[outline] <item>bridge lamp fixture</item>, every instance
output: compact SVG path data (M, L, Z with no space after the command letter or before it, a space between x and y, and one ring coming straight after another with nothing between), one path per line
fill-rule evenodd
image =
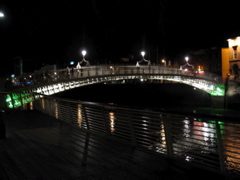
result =
M145 54L144 50L143 52L142 50L141 54L143 57L144 59Z
M188 63L189 57L187 56L185 57L186 63Z
M84 50L82 52L83 58L84 60L84 56L85 56L87 52Z
M3 18L4 17L4 13L0 11L0 18Z

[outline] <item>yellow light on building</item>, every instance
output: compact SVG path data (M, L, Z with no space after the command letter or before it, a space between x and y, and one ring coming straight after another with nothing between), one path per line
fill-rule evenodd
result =
M228 77L229 71L229 48L223 48L221 49L222 65L222 78L226 79Z

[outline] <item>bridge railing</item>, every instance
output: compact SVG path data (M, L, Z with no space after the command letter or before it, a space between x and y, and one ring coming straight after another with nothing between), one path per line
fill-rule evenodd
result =
M205 72L202 74L197 73L192 71L188 71L175 68L160 66L142 66L138 67L134 66L121 66L107 65L109 66L103 65L105 66L99 66L83 67L80 69L75 68L69 69L60 69L58 70L59 78L60 80L65 79L71 79L83 77L99 76L104 75L113 75L144 74L169 74L176 75L193 76L197 77L214 81L220 83L224 82L223 81L221 77L215 74L209 72ZM51 73L54 74L54 72Z
M80 128L91 131L101 133L116 139L130 143L134 145L144 147L172 158L182 159L182 160L193 163L212 170L235 175L240 175L240 142L239 138L240 133L239 129L240 125L239 121L232 121L219 117L213 116L209 117L198 115L181 115L157 111L153 111L144 109L137 109L104 104L92 103L61 99L47 96L40 96L43 97L33 102L33 108L48 114L60 120L74 125Z
M17 79L23 79L26 81L32 81L33 86L34 85L40 85L45 83L56 82L64 80L82 78L97 76L116 75L131 75L136 74L140 75L145 75L149 74L154 75L172 75L189 76L208 80L213 81L217 83L223 83L223 79L219 76L215 74L207 72L205 72L201 74L191 71L182 70L175 68L154 65L152 66L142 66L138 67L134 66L130 66L108 65L100 65L98 66L83 67L78 69L76 68L69 68L63 69L51 70L40 72L39 71L35 73L30 76L32 78L26 77L20 77Z

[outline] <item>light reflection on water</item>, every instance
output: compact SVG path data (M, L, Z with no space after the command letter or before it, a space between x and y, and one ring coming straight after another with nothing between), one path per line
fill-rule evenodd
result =
M171 149L173 156L185 159L187 161L193 161L205 165L220 169L221 164L220 161L220 156L223 156L225 169L233 171L240 171L240 124L225 123L211 120L203 120L196 117L192 118L184 117L176 119L170 117L166 118L167 124L160 115L158 119L148 116L144 115L135 116L135 120L140 124L134 124L134 132L137 142L157 152L165 154ZM119 119L117 115L112 110L109 114L110 131L116 133L121 130L121 127L115 126ZM166 133L166 129L169 129L170 133ZM166 138L169 138L168 143ZM223 149L223 154L221 151ZM219 146L223 147L222 149Z
M177 120L171 121L171 127L172 140L173 152L174 156L178 157L183 158L187 161L197 161L203 163L207 163L211 166L218 166L218 160L216 159L217 153L216 129L214 129L214 124L209 122L204 122L195 118L189 118L185 117L183 120L179 119ZM210 162L209 159L211 156L212 160Z
M152 146L151 149L153 149L157 152L164 154L168 153L167 152L167 144L166 140L165 127L163 122L160 123L159 136L156 143L154 143L155 145L156 146Z
M55 118L58 119L59 118L58 105L58 104L55 100L54 104L55 112L54 110L55 114Z
M115 119L116 121L115 113L113 112L109 112L110 128L110 131L113 132L115 131Z
M43 97L41 100L41 105L42 109L45 109L45 101Z
M82 127L83 118L82 113L82 105L80 104L78 104L77 109L77 123L80 128Z
M236 172L234 171L240 172L240 132L240 124L238 123L226 123L224 127L223 128L224 131L223 136L223 142L224 146L223 146L225 158L226 168L230 171Z

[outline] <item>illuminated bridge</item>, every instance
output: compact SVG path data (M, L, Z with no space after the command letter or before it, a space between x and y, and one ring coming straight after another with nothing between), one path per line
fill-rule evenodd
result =
M210 73L205 72L204 74L200 74L193 72L168 67L160 66L138 66L140 67L132 66L106 65L98 65L100 66L95 66L76 68L70 68L62 69L50 70L43 72L39 72L31 75L31 83L34 85L30 85L18 89L13 93L9 93L6 98L7 106L11 108L17 107L34 100L32 93L37 93L45 95L49 95L74 88L103 82L124 80L133 79L140 79L141 81L150 80L165 80L177 82L189 85L207 92L213 97L223 97L224 95L225 89L222 78L220 76ZM29 76L24 78L28 80Z

